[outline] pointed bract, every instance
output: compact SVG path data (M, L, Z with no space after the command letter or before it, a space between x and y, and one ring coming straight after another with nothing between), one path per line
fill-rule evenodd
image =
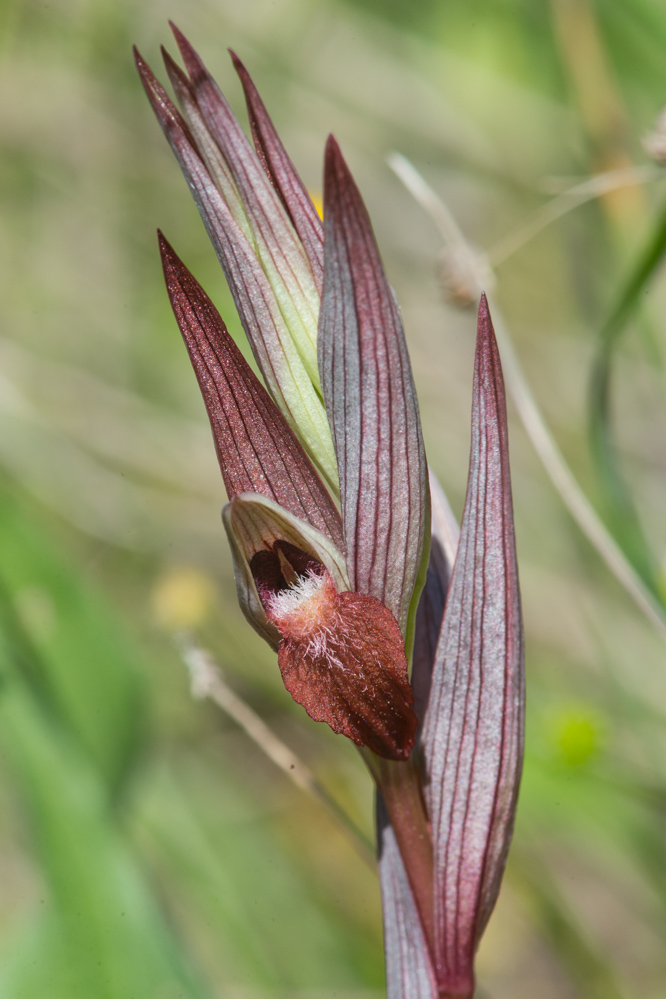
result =
M388 285L365 206L332 135L327 142L324 182L325 286L319 325L319 362L324 398L334 440L340 478L342 518L350 579L354 590L376 596L394 613L405 635L424 549L428 511L427 471L416 395L399 312L392 289Z
M309 260L315 282L320 296L323 292L324 246L323 226L308 192L300 178L275 129L262 100L246 68L236 54L230 49L230 54L244 90L251 129L256 152L277 192L300 238Z
M253 249L213 181L197 149L191 131L136 49L135 58L146 93L191 189L210 238L222 266L248 339L270 394L292 427L297 430L306 450L333 489L337 491L338 481L334 449L324 407L288 329L272 288Z
M317 324L320 298L308 258L279 197L222 92L185 36L171 23L172 29L188 73L196 104L211 136L225 157L235 181L254 235L257 253L272 287L290 333L301 355L307 371L315 386L319 385L316 349Z
M166 70L197 150L205 164L216 187L247 240L252 243L254 239L251 226L231 171L223 154L209 132L197 105L193 88L187 76L172 58L163 46L161 50Z
M435 909L436 961L441 992L449 996L472 997L474 989L474 954L497 897L513 825L522 762L524 685L522 628L508 459L505 396L498 351L485 297L480 306L474 381L470 471L459 545L438 646L422 740L426 770L426 798L432 825L435 872Z
M165 278L172 306L200 386L210 421L219 463L229 498L244 492L260 493L327 534L339 548L343 542L340 516L329 494L296 437L234 343L212 302L160 232L159 241Z

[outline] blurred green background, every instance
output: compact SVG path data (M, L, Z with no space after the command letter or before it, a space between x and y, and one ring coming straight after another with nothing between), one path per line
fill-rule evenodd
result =
M459 515L466 481L474 317L444 301L438 230L385 164L393 149L408 156L449 206L468 237L497 263L497 295L535 395L567 459L602 517L658 600L666 598L666 282L660 272L666 188L641 145L666 100L666 7L654 0L246 0L135 2L128 0L2 0L0 142L0 996L4 999L274 999L378 999L384 989L378 881L322 806L297 789L220 709L192 699L173 633L188 626L217 659L229 684L307 764L366 834L372 836L372 787L352 746L306 718L282 690L273 656L240 616L219 515L224 498L205 415L163 288L154 229L159 225L216 302L235 335L240 325L196 211L142 92L129 55L133 41L160 76L159 44L173 48L166 22L171 16L192 40L242 116L243 101L225 49L231 45L246 62L307 185L319 190L323 142L334 130L367 199L388 271L403 306L430 459ZM510 405L513 476L528 652L528 744L515 842L502 895L479 954L480 995L499 999L662 999L666 990L666 648L565 512ZM636 167L635 181L569 212L507 256L505 243L542 205L596 173Z

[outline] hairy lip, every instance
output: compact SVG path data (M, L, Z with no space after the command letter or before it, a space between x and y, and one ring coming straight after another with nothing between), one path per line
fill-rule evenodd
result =
M413 702L402 635L395 617L377 598L364 594L337 591L333 578L323 565L286 541L277 541L272 547L256 552L250 562L259 595L269 620L275 625L281 636L278 661L285 687L314 720L326 722L334 731L345 735L359 745L366 745L379 755L392 759L407 759L413 747L417 722L412 706ZM290 568L294 574L291 582L287 582Z
M305 639L321 632L329 632L335 625L337 620L336 607L337 592L332 579L328 573L324 575L311 570L306 576L297 577L297 581L286 589L274 593L267 602L267 617L273 622L284 637Z

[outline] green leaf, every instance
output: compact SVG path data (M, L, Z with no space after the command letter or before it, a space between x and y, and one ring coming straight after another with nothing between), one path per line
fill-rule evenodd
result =
M654 566L649 543L644 536L633 502L630 491L619 467L613 437L611 406L611 381L614 353L629 322L640 307L641 297L666 253L666 211L662 211L644 249L623 287L600 333L596 356L592 367L589 390L589 427L592 455L603 496L610 527L628 557L645 582L658 595Z
M44 707L48 707L59 724L65 725L89 756L112 790L119 790L138 751L143 722L143 695L141 675L136 660L117 620L81 572L68 564L19 501L0 490L0 550L3 556L0 571L0 626L10 633L19 668Z
M20 788L31 823L31 831L49 891L50 905L33 939L6 967L0 989L4 999L31 999L48 994L49 999L140 999L170 995L169 988L179 985L173 995L204 999L206 992L193 978L114 822L103 782L75 739L43 707L14 666L11 647L3 636L0 658L3 682L0 698L0 743Z

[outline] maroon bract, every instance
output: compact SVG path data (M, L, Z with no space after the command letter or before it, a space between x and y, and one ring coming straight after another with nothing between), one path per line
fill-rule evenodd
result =
M183 264L163 235L159 233L160 250L169 297L200 386L210 421L218 459L229 498L243 492L259 492L326 533L339 547L342 543L342 528L340 516L331 497L294 434L230 336L222 319L205 292Z
M320 298L308 256L280 199L228 106L192 51L186 47L197 85L167 58L167 66L181 100L184 119L137 51L135 57L141 78L154 111L186 177L226 277L257 364L273 400L301 440L304 448L332 489L337 490L337 467L330 429L321 396L317 357L317 326ZM186 42L179 36L182 48Z
M518 580L509 467L505 395L498 350L485 296L481 298L474 374L470 471L459 544L436 653L422 740L427 778L425 788L429 814L432 822L435 869L435 924L438 977L446 995L468 997L474 993L474 954L496 901L512 834L523 755L524 674L522 621Z
M293 223L306 251L319 292L323 293L324 257L324 237L322 223L309 195L282 144L251 77L236 54L229 50L244 90L250 123L256 152Z
M351 588L376 596L394 613L405 635L416 611L413 600L423 557L429 535L427 519L429 499L426 462L417 401L399 310L383 269L368 213L335 139L331 136L327 142L324 173L325 282L318 336L319 363L324 398L331 425L339 469L343 526Z

